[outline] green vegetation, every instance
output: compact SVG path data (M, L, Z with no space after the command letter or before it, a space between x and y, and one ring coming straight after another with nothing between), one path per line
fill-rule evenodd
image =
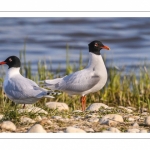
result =
M132 69L127 75L123 70L119 70L117 69L113 66L109 66L108 71L108 80L106 86L101 90L95 93L87 95L87 108L91 103L100 102L104 103L110 106L120 106L118 105L135 107L138 109L144 108L148 108L150 111L150 87L149 66L145 64L142 65L137 68L136 74ZM37 65L37 73L33 75L31 66L31 62L26 62L26 47L24 44L24 48L20 53L20 58L22 63L21 74L35 81L36 82L46 79L53 79L54 75L59 77L61 72L61 66L58 66L58 69L55 71L52 70L52 63L46 64L46 62L44 61L39 61ZM50 101L64 102L68 104L70 111L77 109L81 109L80 98L80 96L75 96L71 97L66 94L67 93L62 93L62 94L53 99L45 98L42 99L35 104L35 106L38 106L42 108L46 109L44 103ZM0 113L7 114L9 114L8 110L14 110L14 106L10 100L5 96L2 89L2 85L5 74L4 75L4 70L3 66L1 66L0 77ZM67 44L66 51L66 70L63 75L69 74L73 72L84 68L85 66L82 62L82 52L80 52L78 65L71 65L69 61L69 47ZM11 115L13 115L12 117L16 116L16 120L18 114L14 113L11 113L13 114L7 116L11 117Z

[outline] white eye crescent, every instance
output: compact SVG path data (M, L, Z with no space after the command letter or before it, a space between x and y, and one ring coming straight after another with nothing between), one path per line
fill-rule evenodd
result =
M98 47L98 43L94 43L96 44L93 46Z
M12 62L12 60L13 59L9 58L9 61Z

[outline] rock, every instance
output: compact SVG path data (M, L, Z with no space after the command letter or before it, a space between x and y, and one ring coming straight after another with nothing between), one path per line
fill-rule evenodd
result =
M127 107L127 108L132 110L135 111L136 111L136 108L134 107Z
M139 133L148 133L147 130L143 129L141 129Z
M108 106L102 103L94 103L92 104L85 110L90 111L99 111L99 110L101 107L108 108Z
M150 116L149 116L145 118L145 122L143 122L147 125L150 125Z
M109 126L113 126L113 127L117 126L118 122L112 120L108 120L107 125Z
M36 122L32 119L27 117L22 116L20 119L21 122L24 123L34 123Z
M58 120L62 118L61 116L54 116L51 118Z
M144 112L140 114L146 116L150 114L148 112Z
M0 120L2 120L4 116L5 115L0 114Z
M93 133L95 131L91 128L85 128L84 130L87 132Z
M87 133L85 131L79 128L71 127L67 127L65 131L67 133Z
M141 131L138 129L128 129L127 132L130 133L139 133Z
M59 111L66 110L68 111L69 109L68 105L66 103L54 102L50 102L46 103L46 106L50 109L58 109Z
M112 127L107 130L110 131L114 133L121 133L121 131L116 128Z
M87 121L92 122L98 122L99 120L99 118L91 118Z
M130 122L134 122L136 120L132 117L129 117L128 120Z
M84 111L78 110L74 110L73 113L80 113Z
M28 133L47 133L45 129L39 124L36 124L32 126L27 132Z
M33 113L37 113L48 114L48 112L47 112L41 108L32 106L33 107L28 107L30 108L26 107L25 109L19 109L18 112L21 113L29 112Z
M42 120L41 116L38 116L34 119L37 121L41 121Z
M4 129L12 131L16 131L16 127L14 123L10 121L3 121L1 125L1 128Z
M139 128L139 126L137 122L136 122L131 126L134 128Z
M123 109L129 113L130 113L134 112L130 109L122 106L117 107Z
M115 114L110 114L103 116L100 120L100 124L104 124L108 125L116 123L115 125L119 123L123 122L123 119L121 115Z
M59 131L56 133L64 133L64 131Z

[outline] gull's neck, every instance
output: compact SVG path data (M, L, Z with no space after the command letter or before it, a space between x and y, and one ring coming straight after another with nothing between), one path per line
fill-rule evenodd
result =
M105 69L105 65L101 55L97 55L93 53L89 52L89 62L87 67L90 68L97 67L94 69L99 68L100 68L104 67Z
M15 75L20 74L20 67L13 67L9 68L7 72L7 76L11 77Z

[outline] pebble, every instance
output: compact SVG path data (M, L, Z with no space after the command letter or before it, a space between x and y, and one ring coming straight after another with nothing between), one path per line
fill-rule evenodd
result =
M85 110L90 111L99 111L99 110L101 107L108 108L108 106L102 103L94 103L92 104Z
M98 122L99 120L99 118L91 118L87 121L92 122Z
M146 117L144 122L146 125L150 125L150 116Z
M18 112L21 113L29 112L34 113L38 113L47 114L49 113L41 108L32 106L33 107L29 107L28 109L28 107L24 109L19 109Z
M3 121L1 125L1 128L4 129L12 131L16 131L16 127L14 123L10 121Z
M4 116L5 115L0 114L0 120L2 120Z
M34 119L37 121L41 121L42 120L41 116L38 116Z
M54 102L50 102L46 103L46 106L51 109L58 109L59 111L66 110L68 111L69 109L68 105L66 103Z
M122 106L119 106L117 107L125 110L129 113L132 113L134 111L130 109Z
M127 132L130 133L139 133L141 131L138 129L128 129Z
M73 113L80 113L84 111L78 110L74 110Z
M139 124L136 122L131 126L134 128L139 128Z
M47 133L45 129L43 128L44 127L39 124L36 124L32 126L27 132L28 133Z
M130 122L134 122L136 120L132 117L129 117L128 120Z
M121 133L121 131L116 128L112 127L111 127L107 130L112 132L115 133Z
M51 118L58 120L62 118L61 116L54 116Z
M148 133L147 130L143 129L141 129L139 133Z
M32 119L27 117L22 116L20 119L21 122L24 123L34 123L36 122Z
M91 128L85 128L84 130L87 132L93 133L95 131Z
M65 131L67 133L87 133L85 131L79 128L71 127L67 127Z
M121 122L123 122L123 119L121 115L115 114L110 114L103 116L100 120L100 124L105 124L110 125L108 124L117 123L115 125Z

